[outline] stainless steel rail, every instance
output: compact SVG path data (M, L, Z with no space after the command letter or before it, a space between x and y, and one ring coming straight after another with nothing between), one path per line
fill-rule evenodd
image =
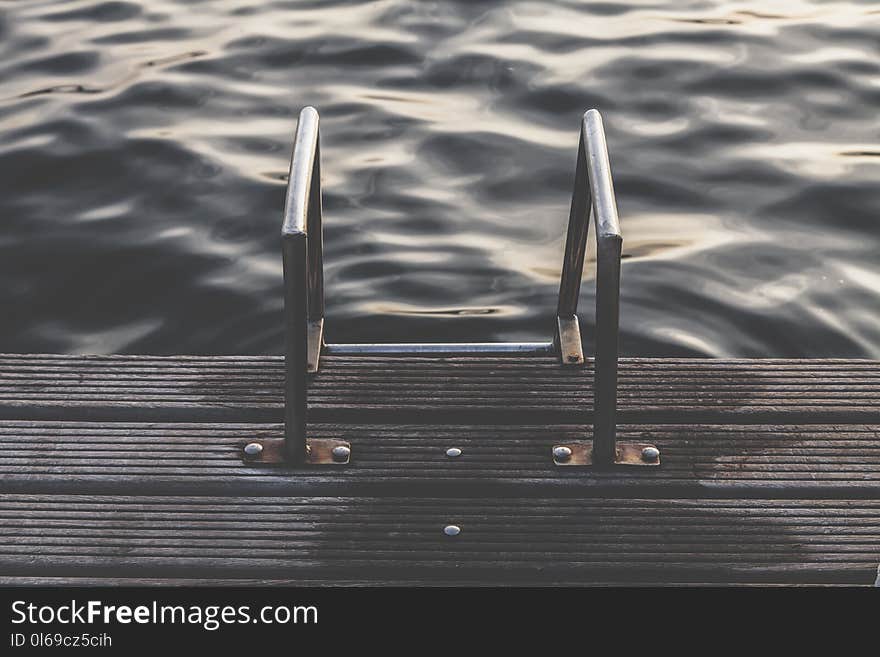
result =
M306 433L307 380L309 370L317 370L322 340L323 316L322 210L320 173L319 115L313 107L305 107L300 114L290 169L282 229L282 251L284 279L285 355L285 451L287 459L294 464L303 464L309 454Z
M310 462L311 449L306 434L308 374L319 371L321 354L432 354L437 355L529 353L558 355L562 366L579 366L584 362L577 311L590 219L594 218L597 243L595 389L594 434L591 459L594 464L615 463L620 261L622 242L602 119L597 110L586 111L582 119L574 185L559 293L554 341L547 343L324 344L323 334L324 316L319 118L316 109L307 106L300 114L289 177L282 231L286 341L285 434L284 454L289 462L300 464Z
M577 309L591 213L595 222L597 246L595 366L594 373L594 413L593 462L597 464L611 464L615 458L620 268L621 264L622 240L602 118L594 108L585 113L582 121L575 176L557 310L558 329L556 339L561 355L572 361L582 361Z
M510 343L386 343L364 344L325 344L324 353L332 355L400 354L462 355L467 354L516 354L549 355L555 353L554 343Z

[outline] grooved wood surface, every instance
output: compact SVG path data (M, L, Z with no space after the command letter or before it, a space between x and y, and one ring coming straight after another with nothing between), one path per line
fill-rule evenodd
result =
M880 425L621 425L618 439L653 442L662 450L661 467L620 467L605 471L589 468L558 467L552 463L551 450L554 443L591 438L590 426L564 425L309 425L312 438L340 438L351 442L353 453L351 465L299 468L252 464L242 460L242 447L250 441L284 436L282 424L117 423L2 421L0 425L0 479L7 490L101 490L125 484L139 491L221 491L319 490L323 487L372 489L398 485L407 491L421 492L427 487L490 491L493 485L533 492L539 488L564 489L671 487L681 489L726 491L729 496L739 489L871 492L880 491ZM445 456L449 446L463 450L457 459Z
M590 438L592 365L570 370L545 357L326 357L310 388L310 437L348 439L353 449L351 465L293 469L244 463L240 451L245 442L281 436L283 363L280 357L202 357L1 355L0 360L0 582L11 584L88 581L124 583L245 582L322 584L405 583L831 583L872 584L880 555L880 363L861 360L770 360L622 359L620 372L619 439L656 443L662 452L660 468L574 469L554 466L549 454L553 444ZM450 522L462 527L460 536L447 537L441 529ZM463 450L458 459L445 456L449 446Z
M0 355L0 417L11 419L217 421L282 421L283 370L281 357L201 357ZM560 422L588 422L592 411L592 363L582 368L560 367L553 358L528 356L461 357L325 356L309 391L310 415L314 421L381 422L393 414L395 422L522 422L537 415ZM880 363L866 360L770 360L658 359L621 359L619 383L619 416L621 422L778 422L880 422Z
M319 571L326 580L351 578L354 572L426 578L468 574L502 581L507 576L539 580L558 578L561 571L578 580L625 573L630 580L771 581L840 581L871 584L880 554L880 500L853 500L554 498L262 497L158 496L4 495L0 501L0 576L73 576L84 572L92 576L238 576L259 571L263 576L308 577ZM442 528L452 522L462 529L457 537L446 536Z

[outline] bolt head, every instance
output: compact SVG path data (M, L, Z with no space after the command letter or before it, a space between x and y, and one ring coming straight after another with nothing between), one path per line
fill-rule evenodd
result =
M457 536L461 531L460 527L453 525L447 525L443 530L445 535L450 536Z
M660 455L660 451L656 447L650 446L644 448L641 453L641 457L643 461L651 463L651 462L655 462L659 459Z
M446 455L453 458L455 457L459 457L462 453L461 449L456 447L452 447L446 450Z
M345 462L350 458L351 450L348 446L344 445L338 445L332 448L331 453L333 460L337 462Z
M569 460L572 455L572 451L570 447L564 446L557 446L553 448L553 456L555 460L561 462L565 462Z
M257 442L253 442L247 444L244 448L244 453L248 456L257 456L262 453L263 449L263 445Z
M568 355L568 360L571 362L578 362L580 359L579 355L575 353L572 353Z

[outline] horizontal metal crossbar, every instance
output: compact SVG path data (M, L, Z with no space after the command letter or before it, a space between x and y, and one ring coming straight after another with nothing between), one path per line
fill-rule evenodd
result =
M554 353L554 346L552 342L490 342L488 343L420 343L326 344L324 348L324 353L330 355L397 354L428 354L447 355L470 354L503 354L508 353L541 355Z

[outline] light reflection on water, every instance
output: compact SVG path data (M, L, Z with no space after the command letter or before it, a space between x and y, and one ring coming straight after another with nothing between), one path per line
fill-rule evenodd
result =
M552 326L580 113L597 106L605 118L624 234L622 349L632 355L880 357L880 157L877 129L880 12L872 2L609 2L221 2L1 2L0 8L0 299L0 350L24 352L281 353L280 213L296 112L307 103L322 111L328 339L344 342L545 339ZM586 281L581 298L585 336L590 341L592 286Z

